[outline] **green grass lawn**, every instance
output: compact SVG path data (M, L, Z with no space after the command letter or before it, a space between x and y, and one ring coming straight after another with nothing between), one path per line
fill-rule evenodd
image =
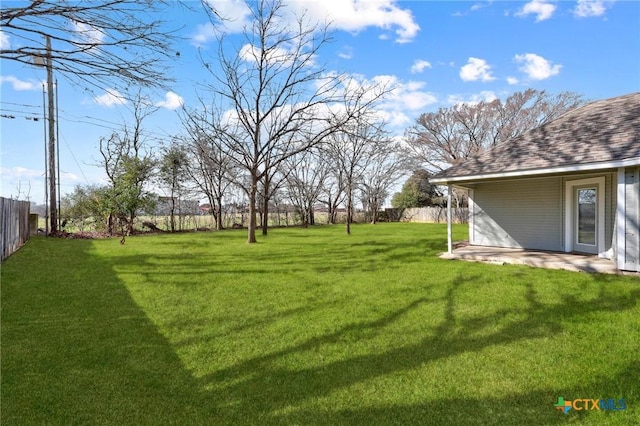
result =
M356 225L348 237L341 226L275 229L256 245L246 245L243 231L129 237L123 246L118 240L67 240L35 238L1 265L1 424L14 424L180 424L328 424L424 424L445 425L638 424L640 420L640 280L636 278L442 260L436 254L446 248L446 226L427 224ZM610 398L626 400L626 411L572 410L566 415L553 408L559 396L566 400ZM454 227L456 240L465 238L466 226Z

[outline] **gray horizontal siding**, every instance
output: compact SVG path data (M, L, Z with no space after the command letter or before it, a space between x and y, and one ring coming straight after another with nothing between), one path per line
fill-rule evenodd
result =
M470 230L473 243L479 245L561 251L563 247L562 181L560 177L480 183L474 188L473 197L472 226Z
M628 270L639 271L640 253L639 220L640 222L640 169L634 168L625 169L624 208L625 231L623 244L624 256L624 264L622 268Z

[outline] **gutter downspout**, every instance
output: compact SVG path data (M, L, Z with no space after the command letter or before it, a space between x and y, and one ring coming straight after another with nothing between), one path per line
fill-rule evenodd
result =
M625 208L626 210L625 201L625 169L621 167L617 171L617 195L616 218L615 220L617 233L616 240L615 264L618 269L623 269L625 266L625 242L626 232L625 228L626 224L625 217Z
M448 183L447 189L448 187L447 202L447 227L448 249L448 253L452 255L452 196L452 185Z

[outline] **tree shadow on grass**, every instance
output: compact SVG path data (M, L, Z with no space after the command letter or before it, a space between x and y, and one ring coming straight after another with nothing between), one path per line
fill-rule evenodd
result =
M640 374L640 362L634 361L629 363L623 370L607 379L596 379L592 382L579 387L560 387L556 389L535 390L501 397L457 398L445 397L441 399L419 403L331 410L320 413L314 410L303 409L274 417L274 423L283 424L331 425L457 425L461 426L494 425L498 426L509 425L530 426L576 423L588 420L590 424L603 424L625 425L638 424L640 413L633 405L638 403L638 387L637 378ZM554 407L560 397L567 400L582 399L614 399L617 410L571 410L565 414ZM621 411L622 406L618 403L619 399L625 399L626 409ZM578 407L583 408L585 404L579 403Z
M442 241L426 238L404 242L378 242L371 240L359 243L342 244L333 242L331 254L337 256L329 263L325 256L307 254L299 248L292 251L284 250L265 252L250 252L239 258L211 256L206 265L207 272L213 274L223 273L244 274L265 274L285 272L291 273L312 271L318 274L330 272L345 273L356 272L375 272L382 269L389 270L400 270L409 263L424 262L429 256L435 260L435 253L443 250ZM158 281L152 277L162 273L170 274L178 273L185 275L201 274L203 270L202 259L193 259L193 252L184 247L174 254L142 253L118 257L117 270L124 272L131 270L146 277L150 282ZM163 245L171 242L162 241ZM309 246L304 248L310 252Z
M363 403L348 409L308 408L336 392L377 378L418 369L432 362L524 340L551 337L563 331L561 321L598 312L618 312L638 307L640 288L621 296L604 291L607 281L598 282L601 292L596 299L582 300L569 293L561 296L559 304L547 305L538 302L534 284L525 285L526 308L509 307L465 319L457 312L460 287L477 281L481 277L462 273L445 283L442 297L427 292L376 318L339 326L334 331L317 335L283 349L239 361L228 367L216 368L214 359L202 359L216 371L200 377L187 369L178 354L198 342L170 343L133 299L111 264L91 255L91 242L74 242L73 252L59 251L49 261L68 264L68 268L52 268L50 273L35 281L20 270L20 256L37 256L38 244L30 244L3 266L2 323L2 424L470 424L558 424L568 419L552 407L557 398L640 397L638 389L639 363L631 359L626 369L615 376L574 387L547 388L501 397L455 398L430 399L419 403L367 406ZM326 348L349 350L351 342L369 339L432 302L444 306L440 323L411 344L349 355L342 359L302 368L287 368L286 360L292 356L320 353ZM516 320L504 322L506 314L519 314ZM615 413L587 413L596 416L600 414L614 418ZM297 309L283 315L297 315ZM571 413L574 418L585 413Z
M614 312L630 309L637 306L640 295L640 288L627 296L608 295L603 291L598 299L583 301L569 295L562 296L562 303L551 306L538 303L532 286L528 287L526 297L530 305L524 310L514 308L467 319L458 319L455 312L457 288L467 282L474 282L476 277L457 276L451 283L442 301L445 306L444 318L433 334L425 337L417 343L363 355L354 355L346 359L306 369L292 370L278 365L286 356L313 351L320 352L323 346L367 338L411 311L433 300L428 298L419 298L379 319L341 327L335 332L316 337L282 350L241 362L203 378L205 385L218 384L220 392L229 400L229 419L238 416L243 408L250 405L255 412L262 413L261 421L286 424L296 423L323 424L407 424L424 423L439 424L518 424L529 416L531 424L554 423L566 420L555 413L551 404L564 393L575 393L576 389L552 389L536 391L507 398L445 399L417 405L367 408L331 412L302 410L287 414L283 409L326 397L336 391L387 375L413 370L438 360L525 340L553 337L563 331L560 319L603 311ZM496 331L485 333L494 324L510 313L525 313L520 319L507 323ZM608 380L603 384L589 385L585 388L596 393L611 387ZM627 374L638 369L638 363L631 365ZM637 390L638 383L626 382Z

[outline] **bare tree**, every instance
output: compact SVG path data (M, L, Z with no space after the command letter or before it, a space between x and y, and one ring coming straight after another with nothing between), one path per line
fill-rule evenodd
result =
M275 167L271 166L271 158L267 157L264 167L265 171L259 185L260 201L259 206L261 206L260 211L261 232L263 236L268 234L268 228L270 209L270 203L275 195L282 187L287 177L291 171L282 161Z
M350 91L345 88L345 76L328 73L315 62L320 49L330 41L326 27L308 24L304 16L298 17L294 25L286 25L283 18L284 8L282 0L246 2L253 14L253 22L244 32L245 43L235 49L233 56L221 47L227 45L225 36L221 36L219 41L220 49L216 58L219 68L205 64L210 71L214 82L207 87L221 102L218 106L222 112L211 124L224 147L224 151L248 174L249 180L243 187L247 194L249 202L248 243L256 242L255 232L257 224L256 201L260 181L284 161L320 143L323 139L337 131L355 114L373 103L383 94L384 90L359 87ZM333 108L338 101L350 108ZM344 102L345 96L350 102Z
M378 215L385 201L390 196L390 190L407 171L409 167L409 162L404 158L401 147L388 138L382 137L371 140L372 145L369 158L359 185L364 207L371 223L373 224L377 223Z
M207 198L211 207L211 211L217 231L223 229L223 200L232 184L238 180L238 168L233 159L226 151L221 139L225 135L218 132L218 127L212 123L218 123L220 118L215 116L215 109L208 109L203 107L200 111L195 110L185 111L182 117L182 122L187 134L184 140L184 146L189 155L189 164L187 172L197 187Z
M318 202L324 188L325 180L328 174L328 163L318 151L310 150L289 159L286 163L285 167L291 172L286 175L286 190L288 198L296 207L301 217L303 226L315 225L314 205Z
M7 2L0 11L0 28L9 45L0 49L0 58L33 65L35 58L39 57L50 61L53 69L73 83L78 83L87 88L95 88L117 90L130 85L152 87L158 87L169 81L165 60L180 55L170 48L175 32L167 28L167 22L160 19L163 9L171 2L160 0L45 1L38 0L25 2ZM51 46L46 47L46 38L51 40Z
M380 145L388 141L383 123L379 122L373 114L365 113L355 117L347 124L342 127L342 131L334 133L327 141L327 149L331 152L330 157L344 179L345 187L346 213L346 233L351 234L351 223L353 219L353 210L354 192L362 181L368 167L376 156Z
M530 129L554 119L571 109L581 105L583 101L580 95L570 92L563 92L553 97L544 91L529 89L511 95L503 102L497 99L490 102L483 101L475 104L458 104L449 108L441 108L436 112L422 114L416 121L415 125L406 130L405 137L409 151L419 164L427 167L430 172L439 171L459 162L495 145L515 137Z
M331 225L337 223L337 215L340 204L341 205L345 202L346 194L346 184L343 170L331 160L331 151L329 150L323 149L323 154L327 156L329 162L327 165L327 174L324 180L324 184L321 190L321 194L319 198L319 202L327 206L328 221Z

